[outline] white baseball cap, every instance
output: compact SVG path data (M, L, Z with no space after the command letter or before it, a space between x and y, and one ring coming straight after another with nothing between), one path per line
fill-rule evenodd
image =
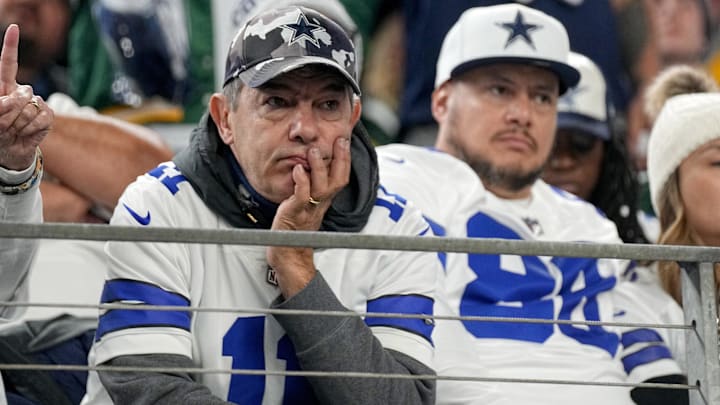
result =
M571 52L568 59L569 64L577 69L581 75L579 83L574 87L569 89L558 101L558 120L557 125L558 129L576 129L604 140L610 140L610 128L608 120L607 92L605 79L601 71L594 62L582 54Z
M464 12L446 35L438 59L435 84L436 88L448 80L475 67L491 64L507 62L529 64L549 69L558 75L561 94L578 83L580 76L579 72L567 63L570 50L568 35L563 25L556 19L540 11L518 4L504 4L502 5L470 8Z

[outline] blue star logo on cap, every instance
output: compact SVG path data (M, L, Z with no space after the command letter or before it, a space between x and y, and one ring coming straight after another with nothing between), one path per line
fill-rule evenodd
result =
M311 42L315 47L319 48L320 46L319 42L315 35L315 32L320 31L325 31L325 28L317 24L310 23L304 13L300 12L296 23L292 24L283 24L281 27L289 29L293 31L289 44L293 44L303 39L306 41L300 44L305 48L307 41Z
M519 10L513 22L497 23L495 24L502 28L508 30L509 36L504 47L505 49L518 39L521 38L534 50L536 49L529 33L542 28L540 25L525 23L524 17Z

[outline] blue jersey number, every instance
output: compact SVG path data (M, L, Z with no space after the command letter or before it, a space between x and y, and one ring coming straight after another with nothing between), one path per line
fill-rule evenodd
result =
M388 192L381 184L379 188L381 192L380 194L379 192L374 205L387 208L390 211L389 216L394 222L398 222L404 212L407 201L405 198L396 194ZM386 195L391 198L384 198L381 193Z
M559 295L563 301L557 319L568 320L580 307L585 320L597 321L600 317L596 297L600 293L611 289L615 283L614 277L602 278L598 272L596 259L574 258L553 258L549 267L537 256L468 254L468 266L478 277L467 285L460 304L460 316L486 316L555 319L555 303L552 297ZM554 324L463 321L465 328L477 338L494 338L519 340L542 343L553 334ZM599 347L614 355L618 345L618 336L598 326L584 326L560 325L559 330L564 334L582 343ZM467 236L482 238L522 239L516 232L483 213L477 213L467 222ZM562 281L558 292L554 293L558 274Z
M223 355L232 357L232 369L265 370L264 334L265 316L256 317L241 317L236 320L223 338ZM266 375L252 375L232 374L230 382L230 386L227 400L238 404L261 405L266 387ZM283 404L311 404L317 402L310 386L304 377L285 377ZM291 371L300 369L293 345L286 334L277 342L276 357L286 361L286 369Z
M148 175L157 178L174 196L179 190L179 184L187 180L177 168L174 164L163 164L148 172Z

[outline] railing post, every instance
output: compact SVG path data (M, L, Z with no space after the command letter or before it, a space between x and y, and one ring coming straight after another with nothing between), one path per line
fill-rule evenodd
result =
M720 405L720 361L718 352L717 295L714 272L712 263L704 263L682 262L681 267L683 305L686 322L690 323L696 327L685 332L688 370L688 383L699 385L699 390L690 390L690 405Z

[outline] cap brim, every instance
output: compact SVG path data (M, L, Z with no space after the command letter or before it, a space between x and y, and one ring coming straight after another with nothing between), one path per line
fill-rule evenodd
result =
M361 92L359 86L356 81L341 65L323 57L311 56L299 56L297 57L281 57L261 62L237 75L247 86L254 88L259 87L274 78L280 75L310 64L322 64L333 68L347 80L356 94L360 96Z
M610 139L610 129L607 122L596 120L580 114L561 112L558 113L557 126L558 129L570 129L579 130L599 138L606 141Z
M555 73L559 79L559 94L564 94L568 89L577 85L580 79L580 72L570 65L554 61L543 59L520 57L513 57L503 56L501 57L491 57L467 61L455 67L451 72L450 77L453 78L467 71L477 67L493 64L504 63L510 63L527 64L547 69Z

